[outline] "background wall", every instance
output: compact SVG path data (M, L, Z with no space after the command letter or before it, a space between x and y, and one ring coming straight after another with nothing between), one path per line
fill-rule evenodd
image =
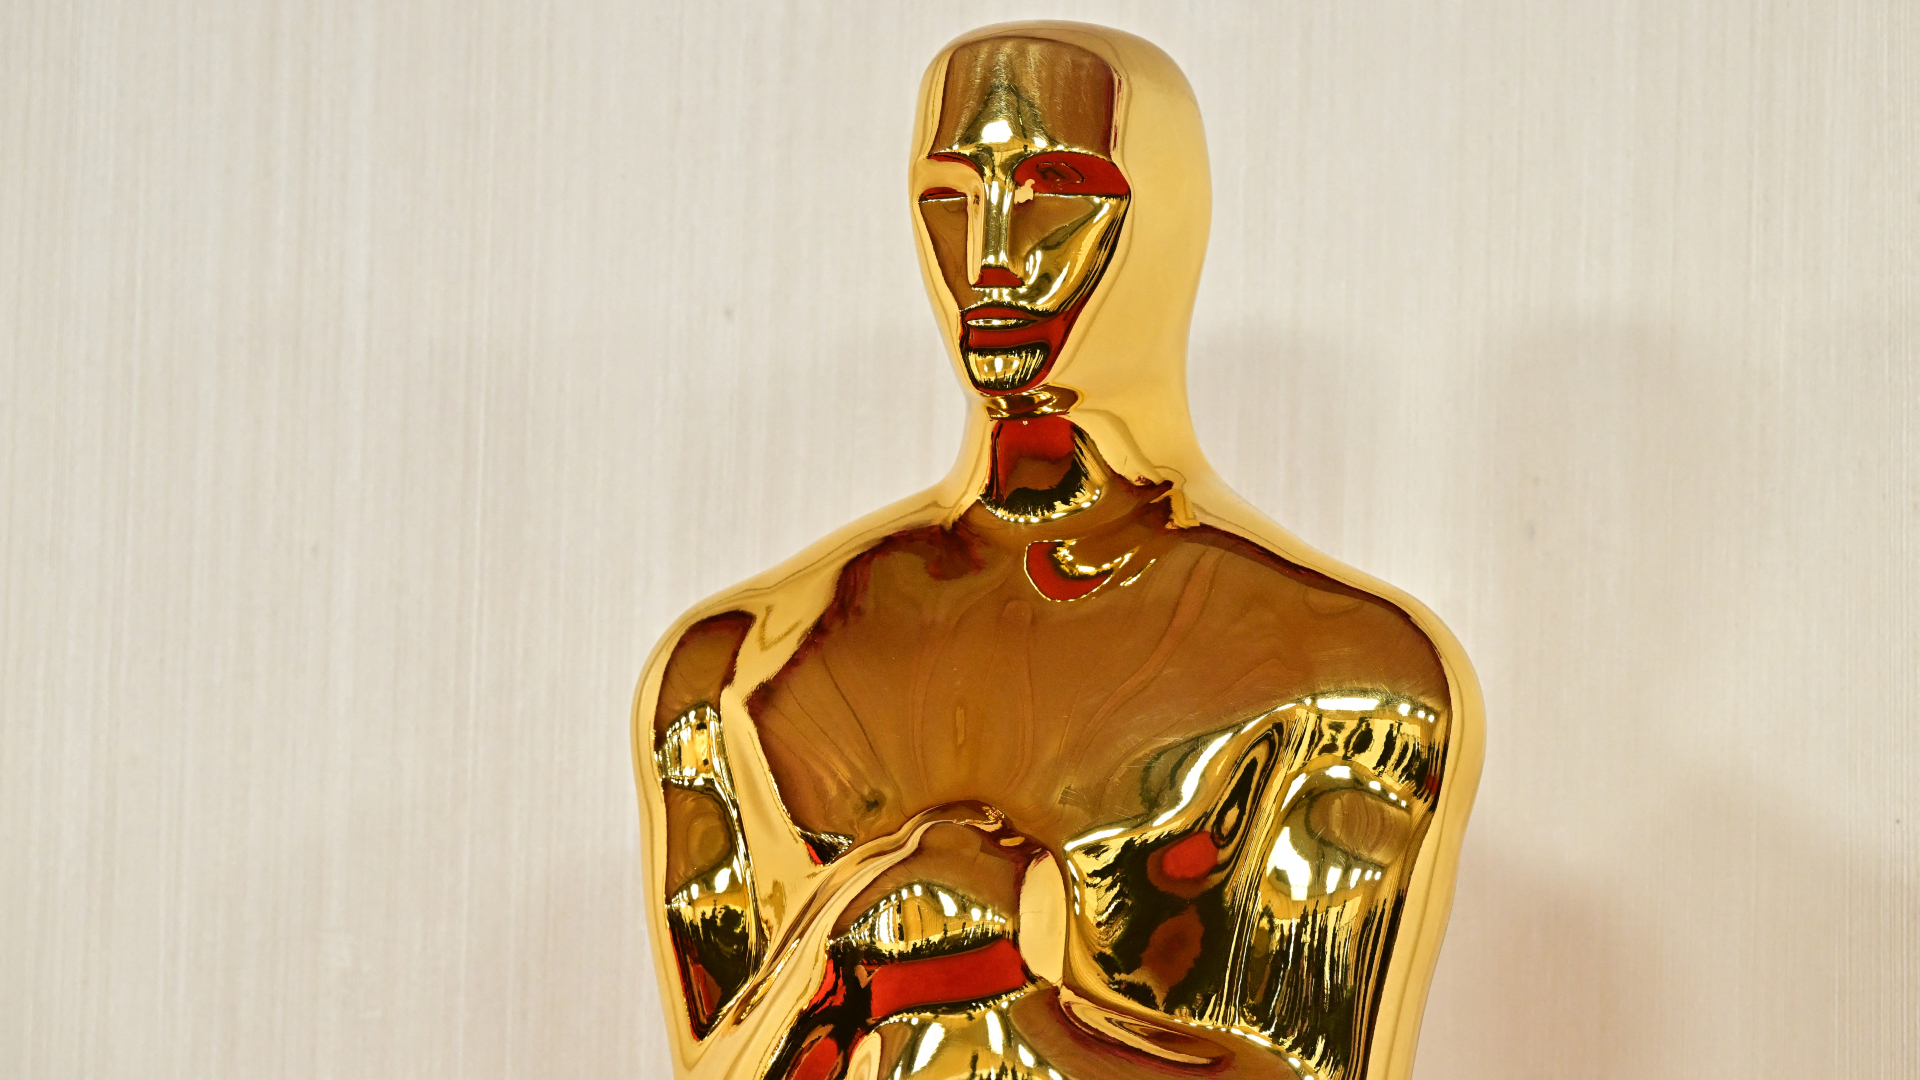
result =
M922 65L948 37L983 22L1044 15L1106 21L1157 40L1187 68L1208 117L1217 214L1191 365L1198 425L1228 480L1311 542L1426 599L1466 641L1487 687L1492 745L1417 1070L1423 1078L1920 1076L1920 8L1903 0L788 4L310 0L10 0L0 20L0 1073L31 1078L658 1077L664 1040L642 920L625 714L633 680L656 635L686 605L942 474L957 444L961 404L921 293L902 196L911 104Z

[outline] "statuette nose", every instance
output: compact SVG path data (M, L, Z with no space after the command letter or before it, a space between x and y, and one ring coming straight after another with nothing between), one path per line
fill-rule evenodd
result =
M1031 181L1018 185L1005 178L988 179L973 231L980 241L973 288L1017 288L1026 283L1013 268L1015 261L1012 254L1012 217L1015 207L1033 198Z

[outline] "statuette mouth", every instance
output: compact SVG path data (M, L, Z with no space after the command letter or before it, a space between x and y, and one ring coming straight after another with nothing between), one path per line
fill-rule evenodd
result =
M963 319L968 327L976 329L996 330L1015 329L1027 326L1045 317L1045 313L1034 312L1015 307L994 304L976 306L963 313Z

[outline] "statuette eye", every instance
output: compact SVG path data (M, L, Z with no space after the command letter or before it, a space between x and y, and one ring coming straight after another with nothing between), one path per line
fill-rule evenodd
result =
M1083 174L1070 166L1059 162L1046 162L1037 167L1037 171L1041 179L1058 184L1078 184L1084 180Z

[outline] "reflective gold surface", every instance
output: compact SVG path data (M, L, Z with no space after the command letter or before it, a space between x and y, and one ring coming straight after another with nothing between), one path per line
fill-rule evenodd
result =
M657 648L639 688L634 729L655 940L679 1075L754 1080L1169 1077L1405 1078L1452 891L1455 860L1481 762L1481 705L1469 665L1445 627L1412 599L1308 548L1240 500L1215 477L1191 436L1183 382L1187 325L1208 228L1207 160L1197 108L1182 74L1156 47L1122 32L1075 24L1018 24L971 33L936 57L923 83L909 191L927 286L958 372L975 400L960 461L943 484L865 519L689 613Z

